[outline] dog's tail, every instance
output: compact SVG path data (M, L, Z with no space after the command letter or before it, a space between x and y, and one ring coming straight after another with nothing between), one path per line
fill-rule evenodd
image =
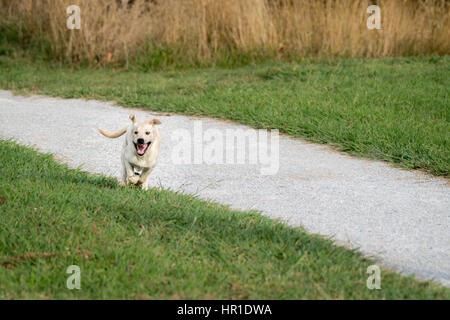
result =
M117 138L124 134L127 130L128 126L125 127L116 132L111 133L103 131L104 130L98 129L98 130L101 134L109 138Z

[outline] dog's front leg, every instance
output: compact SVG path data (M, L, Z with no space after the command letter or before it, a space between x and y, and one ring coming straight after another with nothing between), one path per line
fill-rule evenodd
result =
M124 164L127 178L126 182L131 184L135 184L138 182L139 178L139 176L137 175L135 175L133 168L130 163L129 163L125 161Z
M139 184L143 190L148 190L148 180L149 176L153 169L154 168L144 168L138 182L138 186Z

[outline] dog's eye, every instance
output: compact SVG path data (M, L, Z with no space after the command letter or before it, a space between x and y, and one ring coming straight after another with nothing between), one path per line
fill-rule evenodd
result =
M138 134L138 131L135 131L134 134Z
M147 135L149 135L151 133L147 131L146 134Z

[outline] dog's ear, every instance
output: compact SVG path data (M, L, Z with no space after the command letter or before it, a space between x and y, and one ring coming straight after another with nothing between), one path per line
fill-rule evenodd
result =
M161 124L161 121L159 119L155 119L155 118L151 120L148 122L152 125L157 125Z
M135 125L137 123L137 119L135 115L136 114L131 114L130 113L129 118Z

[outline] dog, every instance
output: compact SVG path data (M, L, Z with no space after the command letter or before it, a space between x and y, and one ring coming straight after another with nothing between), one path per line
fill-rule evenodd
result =
M116 132L111 133L98 129L101 134L109 138L117 138L126 133L126 137L124 143L121 154L122 168L122 177L119 185L124 186L128 184L133 184L139 186L144 190L148 190L148 182L149 176L156 165L158 158L161 140L158 128L156 126L161 124L161 120L155 119L144 122L138 122L135 114L130 114L129 118L132 122L132 126L127 126Z

